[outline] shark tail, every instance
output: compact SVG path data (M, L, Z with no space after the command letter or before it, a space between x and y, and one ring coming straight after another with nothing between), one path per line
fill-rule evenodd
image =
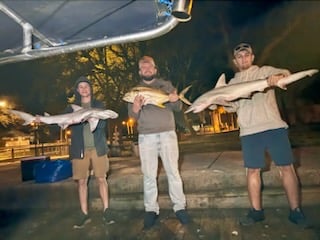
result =
M180 94L179 95L180 100L186 104L188 105L192 105L192 103L187 99L186 99L184 95L185 95L187 91L191 88L191 85L182 90Z
M36 117L30 114L23 112L11 109L11 110L8 111L13 114L14 114L20 118L24 120L23 126L24 125L28 125L35 121Z

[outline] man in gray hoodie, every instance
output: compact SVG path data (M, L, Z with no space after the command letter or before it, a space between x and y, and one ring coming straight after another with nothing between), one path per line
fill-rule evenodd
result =
M285 190L290 208L289 215L289 221L305 228L310 226L305 217L300 206L298 179L293 165L294 159L292 152L287 130L288 126L281 118L275 96L274 89L270 88L263 92L254 93L251 99L241 99L237 101L226 103L225 111L232 112L237 112L244 163L247 171L247 176L248 192L251 208L246 216L239 220L240 225L250 225L256 222L264 220L264 211L262 206L261 193L261 169L265 167L265 152L267 151L279 169L283 186ZM233 62L239 71L235 74L234 78L230 80L230 84L267 78L269 86L275 86L278 80L290 74L289 70L276 68L269 66L260 67L253 65L254 57L253 51L250 45L246 43L242 43L235 47L233 52L234 58Z

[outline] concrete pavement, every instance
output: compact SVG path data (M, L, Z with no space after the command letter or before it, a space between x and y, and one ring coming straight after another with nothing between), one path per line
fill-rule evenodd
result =
M180 170L183 181L189 209L218 208L248 208L245 172L243 165L241 150L233 151L218 151L194 153L182 152L180 156ZM78 207L77 189L75 183L70 179L54 183L36 183L32 181L22 182L19 162L3 164L0 168L0 208L4 209L35 208L59 208ZM110 193L110 208L124 210L143 209L143 195L142 176L138 157L133 156L129 157L110 157L111 170L108 177ZM319 204L320 194L320 147L302 147L293 149L297 162L296 166L302 188L302 195L303 205L310 205ZM263 199L264 207L281 206L288 206L282 187L277 168L272 164L263 173L264 184ZM171 203L168 195L166 175L160 163L159 170L159 201L161 209L171 209ZM97 189L97 185L93 176L89 184L89 195L91 208L96 209L102 208Z
M310 140L312 136L312 142L318 141L318 135L307 135L307 142L303 143L295 135L294 151L297 161L296 165L302 188L302 198L303 208L308 218L315 225L315 229L305 230L298 228L287 220L288 214L288 205L279 178L277 168L272 164L263 172L263 176L265 185L263 194L266 220L253 226L245 227L238 225L237 220L240 215L246 214L248 205L245 175L239 143L234 133L214 136L214 141L211 136L199 143L199 138L194 141L185 140L180 143L180 168L188 204L188 211L194 222L191 226L183 227L174 215L168 195L166 176L160 163L159 174L159 200L161 209L159 219L155 227L146 232L141 231L143 224L143 198L142 177L139 160L136 156L110 158L111 169L108 179L110 187L110 213L116 224L104 226L101 221L102 213L102 206L98 195L97 186L94 177L90 180L90 214L93 221L82 229L73 230L72 226L79 211L79 206L76 185L71 179L53 183L40 184L33 181L21 181L20 162L0 163L0 239L10 240L33 239L31 240L72 239L131 239L176 239L228 240L239 239L245 240L260 239L320 240L320 201L320 147L311 147Z
M265 208L266 220L258 223L253 226L240 226L237 222L238 217L246 213L246 209L232 208L222 209L218 208L189 209L189 213L192 218L194 223L188 226L182 226L176 218L172 210L166 209L162 209L158 220L155 226L148 231L141 231L143 224L143 211L139 210L111 210L110 213L115 223L110 225L104 225L101 218L102 211L95 210L90 211L92 222L87 225L82 229L72 229L79 208L47 209L17 209L0 211L0 240L52 240L56 239L63 240L155 240L254 240L320 240L320 205L304 207L305 213L309 220L315 225L315 229L301 229L287 220L288 216L288 211L287 207L281 208Z

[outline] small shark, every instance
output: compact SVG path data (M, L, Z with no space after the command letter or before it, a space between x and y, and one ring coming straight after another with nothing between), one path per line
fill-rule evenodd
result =
M96 129L99 119L117 118L118 114L111 110L105 110L97 108L83 108L75 104L71 104L72 109L73 107L73 112L64 114L50 116L48 113L45 113L44 116L39 115L35 116L31 115L31 114L15 110L7 110L10 112L18 116L25 121L23 125L27 125L33 123L31 122L39 121L46 124L57 124L63 129L67 128L70 125L80 123L87 121L90 125L90 129L92 133Z
M168 94L160 90L148 87L145 87L139 86L133 88L128 92L124 95L123 100L127 102L133 103L134 99L137 95L142 95L145 99L145 101L144 105L151 104L155 105L162 108L166 108L163 104L169 101L169 99ZM191 105L191 104L184 96L191 86L189 86L184 89L183 89L179 95L179 99L185 103L189 105Z
M218 105L223 105L227 106L226 102L235 100L241 98L249 98L256 92L261 92L268 88L267 78L246 82L231 84L226 84L225 78L225 74L222 74L218 80L215 88L205 93L196 99L192 104L185 112L186 113L191 112L198 113L209 107L212 110L216 109ZM291 83L301 79L307 76L311 76L319 71L318 69L311 69L309 70L301 71L290 75L281 79L277 82L277 86L285 90L287 85Z

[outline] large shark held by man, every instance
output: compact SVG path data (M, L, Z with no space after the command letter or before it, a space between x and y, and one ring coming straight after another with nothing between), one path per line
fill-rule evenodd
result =
M166 93L160 90L148 87L146 87L138 86L133 88L123 96L123 100L130 103L133 103L134 99L137 95L139 95L143 96L145 100L144 105L151 104L162 108L166 107L163 104L169 101L169 95ZM183 89L179 95L179 99L188 105L192 105L191 104L184 96L191 86L189 86L184 89Z
M35 116L31 115L31 114L15 110L7 110L10 112L18 116L25 121L23 125L29 125L37 119L41 122L47 124L57 124L63 129L67 128L70 125L81 123L86 121L89 123L91 132L92 132L96 129L99 119L109 119L109 118L113 119L118 117L117 113L111 110L107 110L96 108L83 108L77 105L72 104L73 112L64 114L56 115L50 115L46 113L44 116L39 115Z
M185 112L186 113L190 112L197 113L202 111L207 108L213 110L217 108L217 105L223 105L227 106L227 102L230 102L242 98L249 98L256 92L261 92L268 88L267 78L245 82L233 84L226 84L225 76L223 73L218 80L215 88L205 93L196 99L192 104ZM277 84L278 88L286 89L286 86L307 76L311 76L318 72L318 69L311 69L309 70L301 71L290 75L279 80Z

